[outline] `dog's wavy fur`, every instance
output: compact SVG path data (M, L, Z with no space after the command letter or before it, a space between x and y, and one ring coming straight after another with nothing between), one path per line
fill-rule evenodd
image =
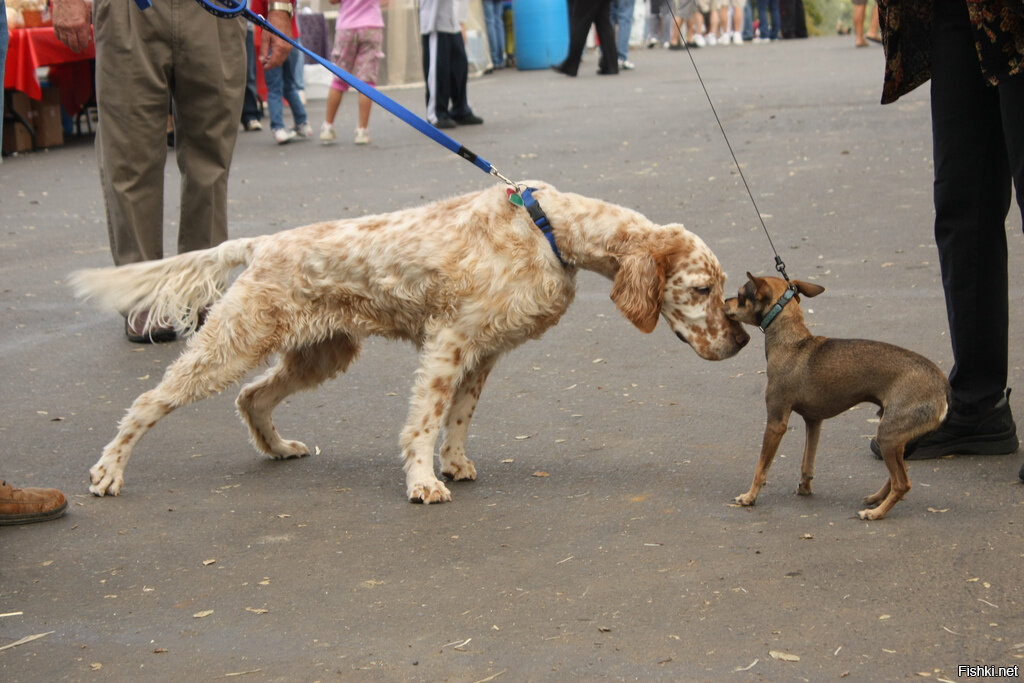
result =
M474 479L477 472L463 450L469 423L487 375L501 354L555 325L574 298L576 270L589 269L613 279L611 297L622 314L645 333L653 330L660 315L702 358L719 359L734 355L749 339L739 324L724 317L724 275L711 249L681 225L658 226L633 210L530 182L554 229L555 239L567 265L563 267L525 210L510 203L503 186L392 213L315 224L261 237L230 240L217 247L160 260L73 273L70 281L78 297L91 298L130 317L149 310L148 326L171 323L184 333L196 328L202 310L209 308L206 320L156 388L139 395L119 425L119 431L90 471L93 494L119 494L125 465L140 437L171 410L222 391L275 354L278 362L240 391L236 405L257 449L277 459L308 455L305 444L280 438L270 417L274 407L294 391L312 388L348 368L366 337L374 335L411 340L420 349L421 361L401 442L408 499L427 503L451 500L450 492L434 473L433 456L437 435L445 434L440 451L441 473L455 480ZM232 284L231 273L245 267Z

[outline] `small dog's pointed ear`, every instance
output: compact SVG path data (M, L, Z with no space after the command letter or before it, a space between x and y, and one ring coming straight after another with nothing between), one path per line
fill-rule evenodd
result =
M765 279L756 277L749 272L746 273L750 284L753 286L753 294L755 298L759 297L763 299L771 299L772 295L769 287L766 296L761 296L768 286Z
M798 280L793 280L793 283L796 287L798 292L808 297L814 297L825 291L825 288L819 285Z
M649 253L627 255L619 259L619 269L615 276L611 296L620 312L639 329L646 333L653 331L657 324L662 306L665 284L665 271Z

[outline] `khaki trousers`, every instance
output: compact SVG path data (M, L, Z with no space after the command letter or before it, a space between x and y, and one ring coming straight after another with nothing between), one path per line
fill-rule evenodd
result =
M178 252L212 247L227 239L227 190L229 170L239 125L246 76L245 27L243 18L221 19L209 14L193 0L154 0L150 8L141 12L133 0L95 0L96 79L98 114L96 146L112 254L116 265L163 257L164 174L167 154L166 129L169 101L174 98L175 154L181 178Z

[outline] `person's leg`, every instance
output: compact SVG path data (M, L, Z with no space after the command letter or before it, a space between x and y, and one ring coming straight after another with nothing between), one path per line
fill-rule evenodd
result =
M472 116L473 113L468 101L468 59L465 51L465 47L461 33L444 34L447 47L449 66L449 89L451 105L449 112L452 118L457 121L462 118Z
M610 12L611 0L601 0L598 4L594 18L594 23L601 48L600 73L609 75L618 73L618 62L615 45L615 32L611 23Z
M635 0L616 0L616 7L617 13L616 17L617 31L616 41L617 53L617 59L624 61L628 60L629 42L632 29Z
M866 34L866 37L872 40L880 41L881 39L879 24L879 9L876 1L873 6L869 29Z
M170 3L161 3L142 15L118 0L97 0L94 6L96 56L96 88L99 115L95 140L100 179L104 197L111 250L115 265L163 258L163 232L164 168L167 154L166 129L169 87L166 76L170 69L172 50L170 43ZM237 127L238 117L229 121L233 129ZM124 54L132 54L132 60L123 59Z
M769 0L769 10L771 17L771 25L770 38L773 40L780 38L781 32L781 23L780 0Z
M0 0L0 33L0 74L5 73L5 64L9 41L9 37L6 13L6 5L5 0ZM4 96L3 87L0 87L0 139L2 139L3 125L4 101Z
M426 120L435 125L450 126L454 125L449 112L450 89L450 72L449 55L447 51L447 34L434 32L422 36L423 52L423 65L426 93Z
M283 102L284 76L281 66L277 68L264 70L264 78L267 90L267 108L272 131L281 130L285 127L284 123L283 112L284 107Z
M858 46L866 46L867 43L864 37L864 23L866 12L866 0L853 0L853 15L852 19L855 36L855 44Z
M576 76L585 47L587 36L595 15L595 0L577 0L571 4L569 21L570 25L570 39L567 57L556 69L570 76Z
M1007 258L1005 223L1011 196L1011 183L997 90L984 85L965 6L961 3L948 8L936 8L932 55L933 73L931 92L935 178L935 233L940 259L955 364L949 377L954 391L954 407L960 412L988 408L1002 397L1007 375L1008 297Z
M344 91L341 86L345 86L344 82L335 78L330 89L329 89L327 98L325 119L326 123L333 125L336 116L342 102Z
M299 130L307 122L307 114L301 98L299 85L294 78L296 63L301 61L302 53L294 48L289 54L283 66L283 90L285 99L288 103L291 110L295 130Z
M182 252L213 247L227 239L227 207L228 177L237 136L246 76L245 27L242 19L220 19L207 13L197 3L186 0L171 0L177 4L176 15L178 20L176 40L180 46L175 53L174 85L176 144L176 157L181 176L178 251Z
M246 30L246 79L241 120L242 124L248 129L253 121L258 122L262 117L262 110L257 87L256 70L256 50L254 42L254 32L249 23ZM259 130L255 126L252 130Z
M504 65L505 57L505 30L503 18L503 6L500 0L484 0L485 20L492 64L496 68L500 68Z

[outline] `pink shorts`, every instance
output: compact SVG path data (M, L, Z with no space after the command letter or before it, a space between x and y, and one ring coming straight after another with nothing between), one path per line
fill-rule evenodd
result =
M375 85L380 61L384 55L382 51L383 35L383 28L361 28L357 29L346 29L337 31L331 57L334 64L370 85ZM331 88L343 92L349 89L348 84L336 77L332 81Z

